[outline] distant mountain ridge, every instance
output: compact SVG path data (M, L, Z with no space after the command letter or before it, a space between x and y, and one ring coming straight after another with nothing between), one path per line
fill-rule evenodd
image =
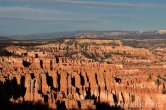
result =
M12 40L12 38L0 36L0 39L1 41L6 40Z
M166 34L160 34L160 31L144 31L146 32L140 31L73 31L71 32L63 32L47 33L30 34L26 34L18 35L8 36L7 40L11 38L11 39L13 38L17 40L27 40L44 39L48 39L65 38L81 38L98 39L166 39Z

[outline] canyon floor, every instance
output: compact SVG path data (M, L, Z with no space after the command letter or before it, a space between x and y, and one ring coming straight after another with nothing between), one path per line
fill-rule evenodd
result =
M0 63L0 110L8 110L17 107L16 110L29 109L33 110L58 109L89 109L116 110L166 110L166 46L160 42L165 42L164 40L152 41L141 40L137 41L129 40L124 41L122 40L111 40L89 39L60 39L56 40L50 41L45 40L33 41L14 41L9 43L1 42Z

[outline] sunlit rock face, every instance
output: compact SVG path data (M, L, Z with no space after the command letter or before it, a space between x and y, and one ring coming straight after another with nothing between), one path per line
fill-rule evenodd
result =
M166 30L159 30L159 34L166 34Z
M52 109L99 109L106 108L122 110L121 109L129 110L127 109L160 110L164 110L166 103L165 80L166 82L165 66L165 62L160 60L164 57L155 55L151 50L140 48L136 48L124 46L120 40L83 40L77 39L73 40L67 39L66 40L49 43L44 45L34 46L29 50L24 47L13 47L6 48L18 55L19 56L1 57L0 60L0 91L1 89L0 98L1 102L5 101L9 101L13 103L21 103L30 102L35 103L39 102L47 105ZM161 49L157 51L162 52ZM163 56L165 55L163 51Z

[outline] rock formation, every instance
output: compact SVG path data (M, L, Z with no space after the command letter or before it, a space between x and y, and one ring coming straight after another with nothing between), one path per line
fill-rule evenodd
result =
M49 43L44 45L35 46L29 51L24 48L25 50L19 52L21 56L0 57L0 89L2 93L0 95L0 100L3 99L8 100L13 103L21 103L30 102L35 103L40 102L43 104L47 104L52 109L100 109L106 107L112 109L126 109L159 110L164 110L166 103L166 92L165 85L166 81L165 66L165 62L161 62L163 57L155 55L151 50L140 48L135 48L124 46L123 45L120 40L93 40L67 39L62 42ZM18 52L21 47L17 47ZM13 46L14 51L17 48ZM12 51L11 46L9 51Z

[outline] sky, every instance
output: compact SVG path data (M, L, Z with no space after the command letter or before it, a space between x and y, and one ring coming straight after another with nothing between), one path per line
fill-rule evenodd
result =
M0 35L8 35L27 34L40 33L59 32L78 31L82 30L87 31L111 31L115 30L138 31L151 31L155 30L166 29L166 0L0 0Z

